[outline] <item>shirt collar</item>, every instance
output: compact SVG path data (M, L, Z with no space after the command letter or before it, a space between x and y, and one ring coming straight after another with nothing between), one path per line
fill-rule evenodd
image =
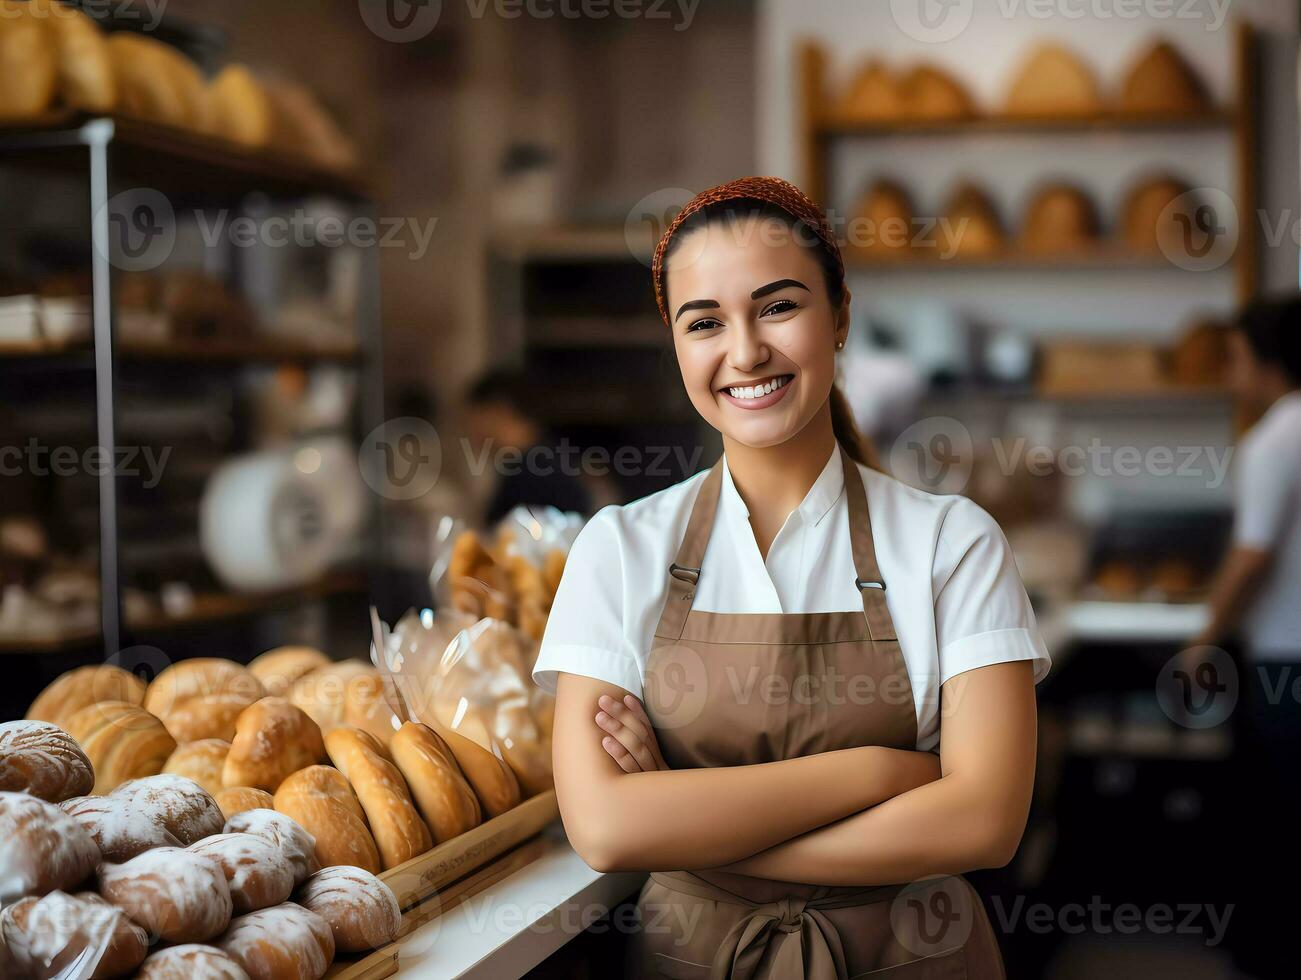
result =
M838 443L833 449L827 462L796 511L807 525L815 525L823 519L844 491L844 473L842 455ZM724 452L721 494L725 505L742 520L749 520L748 508L736 488Z

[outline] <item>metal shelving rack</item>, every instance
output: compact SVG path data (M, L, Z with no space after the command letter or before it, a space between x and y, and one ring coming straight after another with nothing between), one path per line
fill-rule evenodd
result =
M355 415L364 433L383 421L383 403L378 254L374 247L362 249L362 274L356 313L355 348L265 341L206 344L202 342L121 343L117 336L109 205L114 188L124 179L206 197L240 197L256 193L292 198L320 194L348 203L359 217L377 218L364 181L355 176L324 170L286 154L247 150L219 139L131 119L62 112L0 130L0 167L38 165L84 176L89 190L91 344L0 344L0 374L17 362L48 361L94 369L96 445L112 453L117 446L120 365L125 360L169 364L221 364L236 368L255 363L341 363L355 365L359 382ZM5 644L0 650L38 653L101 640L107 656L119 650L128 625L123 620L118 475L114 466L98 475L98 538L101 628L94 637L74 634L53 644ZM336 577L301 590L303 597L317 599L347 591L364 592L356 577L345 580ZM244 598L230 605L229 616L240 616L283 605L288 597L282 592L262 603ZM373 566L379 507L376 499L368 540L369 564Z

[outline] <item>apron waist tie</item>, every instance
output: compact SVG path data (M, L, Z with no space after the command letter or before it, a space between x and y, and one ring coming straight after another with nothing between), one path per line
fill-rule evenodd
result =
M711 965L711 980L765 980L771 978L798 980L847 980L848 975L840 935L823 910L863 905L895 897L906 885L876 886L808 898L792 896L765 903L757 903L687 872L654 872L649 876L667 889L722 903L746 907L747 913L736 922L718 948Z

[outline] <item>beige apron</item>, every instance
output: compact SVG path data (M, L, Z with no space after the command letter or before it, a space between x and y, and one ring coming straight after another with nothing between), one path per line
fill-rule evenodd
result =
M856 746L876 745L915 750L917 731L913 695L876 560L864 487L857 465L842 451L856 581L864 602L863 612L749 614L696 611L691 608L719 497L721 459L701 484L676 561L670 566L669 591L647 662L644 701L665 759L673 769L756 764ZM883 887L835 887L790 883L704 869L693 872L654 872L639 895L640 924L630 944L629 975L643 977L845 980L862 976L902 978L1003 978L998 946L977 895L958 875Z

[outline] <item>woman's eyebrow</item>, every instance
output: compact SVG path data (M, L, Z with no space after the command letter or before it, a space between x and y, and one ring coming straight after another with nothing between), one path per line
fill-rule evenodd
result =
M685 311L696 309L716 309L721 306L716 300L700 299L685 303L680 307L674 317L675 322Z
M759 288L752 292L751 299L758 299L770 294L781 289L793 286L809 291L807 286L796 280L787 278L775 281Z

